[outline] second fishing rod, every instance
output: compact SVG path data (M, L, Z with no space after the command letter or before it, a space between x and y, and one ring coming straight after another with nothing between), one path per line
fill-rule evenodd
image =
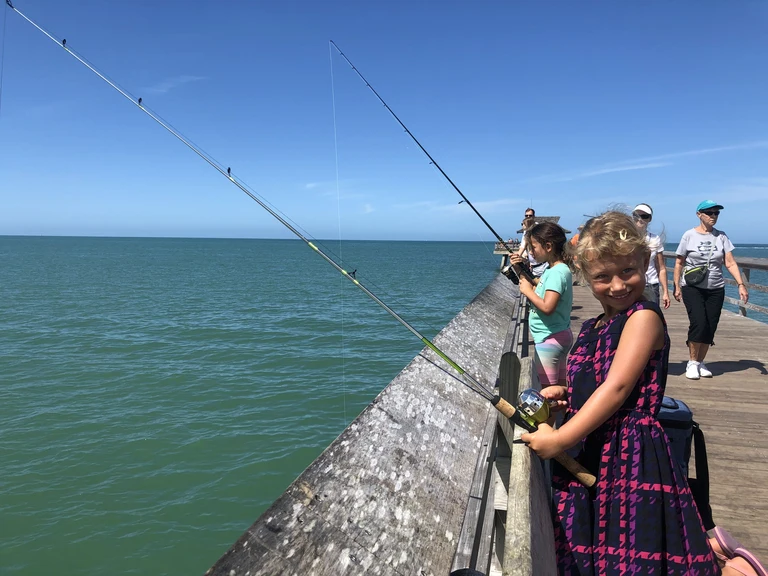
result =
M495 230L475 207L467 197L453 181L432 156L384 100L363 75L332 39L329 43L334 47L339 54L349 65L403 129L419 148L427 157L431 163L461 197L463 202L469 206L495 237L511 254L516 251ZM533 277L530 268L524 264L517 265L514 271L518 276L523 275L531 282L533 282ZM509 279L516 283L518 279L505 273Z
M158 124L179 140L224 177L252 199L346 278L361 290L457 372L461 383L490 402L498 410L515 423L531 431L535 430L537 423L528 419L510 403L493 393L491 387L482 384L438 347L359 281L354 274L346 270L273 208L262 198L239 179L232 175L230 167L226 168L185 137L157 114L148 109L141 98L135 98L88 62L71 48L64 40L60 40L22 13L12 4L11 0L6 0L6 4L14 11L90 70ZM590 487L595 484L597 478L571 457L563 452L554 457L584 485Z

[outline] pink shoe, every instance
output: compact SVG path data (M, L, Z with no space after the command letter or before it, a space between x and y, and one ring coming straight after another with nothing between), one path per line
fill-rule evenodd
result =
M768 576L768 572L754 555L750 552L743 548L739 547L734 552L734 558L739 557L746 561L758 576ZM729 560L725 565L747 576L751 576L750 573L746 572L742 569L735 565L734 566L733 560Z
M738 548L742 548L741 544L729 533L725 530L719 527L715 527L712 531L713 536L722 550L726 558L730 559L734 557L735 552Z

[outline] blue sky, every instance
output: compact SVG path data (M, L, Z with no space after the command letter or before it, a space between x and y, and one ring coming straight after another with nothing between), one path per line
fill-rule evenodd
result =
M768 4L761 2L648 1L644 2L291 1L269 2L174 0L13 0L17 8L66 43L185 134L314 237L356 239L489 240L493 238L343 60L328 45L334 40L492 225L504 236L513 236L529 204L541 215L560 215L565 226L573 229L589 215L617 203L649 202L657 212L652 226L673 241L696 223L695 205L707 197L726 205L719 224L736 243L768 242L762 211L768 204L768 77ZM251 200L55 44L3 5L5 22L0 134L0 234L233 237L290 237L285 230Z

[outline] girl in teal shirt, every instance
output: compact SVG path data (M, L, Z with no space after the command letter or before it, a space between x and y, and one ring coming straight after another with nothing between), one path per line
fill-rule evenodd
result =
M534 226L529 232L531 253L538 263L548 263L549 267L534 286L521 275L519 286L520 293L527 297L531 305L529 328L535 344L534 361L542 387L566 384L566 359L573 342L573 338L570 328L570 317L573 300L573 277L569 266L570 258L566 253L566 238L564 230L556 224L549 222L543 222ZM510 263L515 264L522 260L518 255L512 255Z

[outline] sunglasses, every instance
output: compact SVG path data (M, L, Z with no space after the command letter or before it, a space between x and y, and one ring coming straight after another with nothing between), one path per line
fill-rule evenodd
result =
M715 217L719 216L720 212L720 210L702 210L701 213L711 217Z
M532 214L526 214L524 217L527 219L533 218L536 217Z
M653 217L649 214L643 213L633 213L633 217L636 219L649 220Z

